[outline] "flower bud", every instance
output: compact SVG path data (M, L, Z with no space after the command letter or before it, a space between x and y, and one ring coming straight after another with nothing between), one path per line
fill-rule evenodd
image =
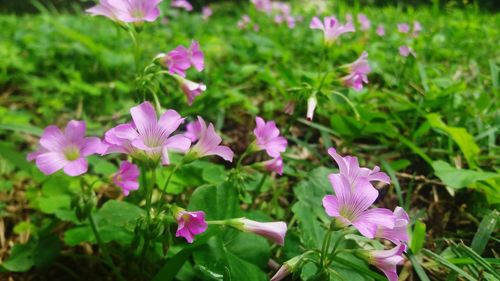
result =
M227 221L227 225L228 225L242 231L256 234L266 238L280 245L284 245L284 238L287 231L287 227L286 223L282 222L268 222L266 223L250 220L246 218L239 218Z
M314 112L317 105L317 99L315 93L308 98L307 105L307 113L306 118L308 121L312 121L313 119Z

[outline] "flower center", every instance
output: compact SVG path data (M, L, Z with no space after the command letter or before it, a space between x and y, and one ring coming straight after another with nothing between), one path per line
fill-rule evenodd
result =
M80 156L80 151L77 146L73 145L68 145L64 150L64 154L67 160L72 161L77 160Z
M182 218L186 223L190 221L190 215L188 214L184 214L183 213Z
M133 17L137 19L141 19L144 18L144 12L139 9L135 9L132 14Z
M342 207L340 210L340 215L351 222L355 220L355 216L354 212L350 209L346 207Z

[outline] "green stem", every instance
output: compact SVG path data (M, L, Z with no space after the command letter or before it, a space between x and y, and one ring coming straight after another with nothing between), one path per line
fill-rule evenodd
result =
M344 99L352 109L354 112L357 120L358 120L360 119L360 115L353 103L351 102L349 98L348 98L344 95L341 93L336 91L332 91L332 93Z
M125 279L121 274L119 270L114 263L106 248L101 236L100 235L94 218L92 213L91 211L88 217L88 218L91 228L100 248L103 254L107 264L111 267L112 270L118 279L122 281L125 281Z
M256 198L260 193L260 191L266 180L268 176L268 173L264 173L256 189L255 190ZM254 200L251 206L251 208L254 208L257 203L257 200Z
M244 158L246 158L253 148L254 144L250 144L245 151L240 157L237 163L236 168L237 169L239 169Z
M176 165L172 171L169 175L161 191L161 197L159 198L163 198L166 194L166 191L168 187L173 176L177 171L184 163L184 158L180 163L176 164Z
M327 232L323 241L321 252L321 256L320 258L321 262L321 266L326 267L326 262L325 264L326 259L326 255L330 246L331 239L332 233L332 226L331 224L328 228Z
M147 177L146 169L143 167L141 167L143 178L143 185L146 189L146 228L144 240L144 243L141 254L141 269L144 270L144 263L146 254L149 247L150 241L150 230L151 216L152 198L155 176L156 176L154 168L152 171L152 176L153 182L150 184L148 184Z

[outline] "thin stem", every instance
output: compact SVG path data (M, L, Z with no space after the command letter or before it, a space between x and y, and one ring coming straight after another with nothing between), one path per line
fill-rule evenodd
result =
M166 191L168 187L173 176L177 171L184 163L184 158L180 163L176 164L176 165L172 171L169 175L161 191L161 197L159 198L163 198L166 194Z
M266 180L268 176L268 173L264 173L256 189L255 190L256 196L257 198L260 193L260 191ZM251 206L251 208L254 208L257 203L257 200L254 200Z
M357 120L361 119L360 118L360 115L353 103L351 102L349 98L348 98L344 95L341 93L336 91L332 91L332 93L338 96L339 96L345 100L352 109L354 112Z
M330 246L332 231L332 224L329 225L327 232L323 241L321 252L320 261L321 259L321 266L326 267L325 265L325 261L326 255Z
M253 148L254 145L252 144L250 145L249 145L245 151L240 157L237 163L236 168L237 169L239 169L244 158L250 153Z
M123 277L118 269L114 263L106 248L101 236L100 235L94 218L92 212L90 212L88 218L91 228L100 248L103 254L107 264L111 267L112 270L119 280L125 281L125 278Z
M148 171L143 167L141 167L141 172L143 176L143 185L146 189L146 230L145 232L144 243L141 254L141 269L144 270L144 263L146 254L149 247L150 241L150 231L151 215L151 211L152 195L153 191L154 181L150 184L148 183L147 179L147 175L146 171ZM154 180L155 176L155 171L153 168L152 173L152 179Z

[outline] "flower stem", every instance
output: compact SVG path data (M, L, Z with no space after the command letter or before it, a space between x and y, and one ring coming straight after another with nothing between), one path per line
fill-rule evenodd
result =
M166 194L166 191L168 187L173 176L184 163L184 158L180 163L176 164L176 165L172 171L169 175L161 191L161 197L159 198L163 198Z
M119 280L124 281L126 280L121 274L119 270L114 263L106 248L101 236L100 235L93 215L90 211L88 218L91 228L101 250L107 263L111 268L114 273Z
M320 258L321 262L321 266L326 267L326 263L325 263L328 250L330 246L331 239L332 233L332 227L333 221L328 228L327 232L323 241L321 252L321 256Z

